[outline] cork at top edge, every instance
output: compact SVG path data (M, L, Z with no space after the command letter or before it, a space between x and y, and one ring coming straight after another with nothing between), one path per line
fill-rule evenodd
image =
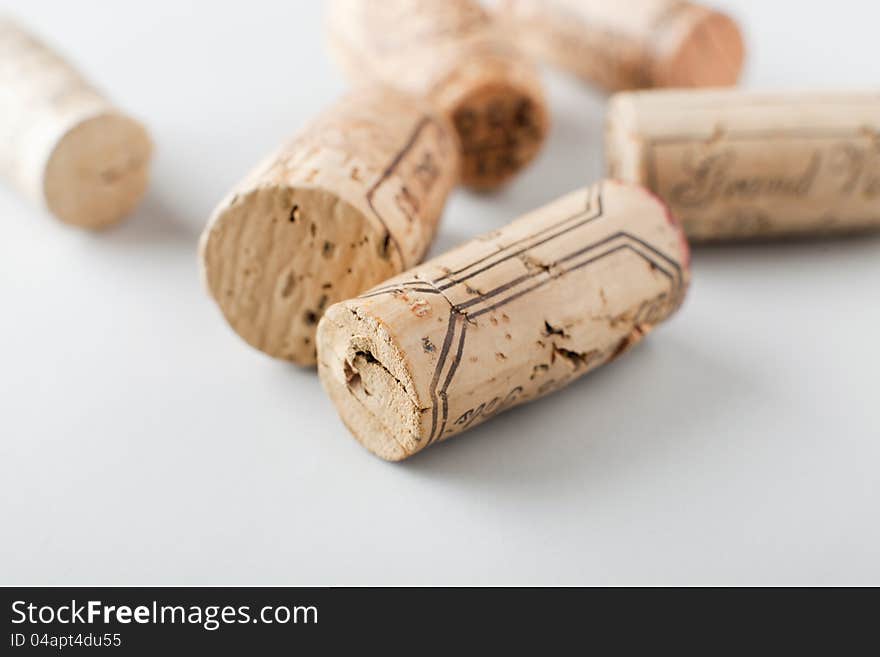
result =
M689 26L685 34L667 54L658 57L653 68L652 78L655 87L724 87L736 85L740 79L745 59L745 44L742 32L737 22L728 14L693 5L690 10L698 15ZM661 48L669 48L661 43Z

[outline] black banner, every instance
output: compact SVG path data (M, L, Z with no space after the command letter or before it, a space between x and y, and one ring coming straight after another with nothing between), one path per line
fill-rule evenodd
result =
M617 651L650 645L654 648L694 646L706 649L719 643L753 648L756 635L767 648L773 634L791 638L806 631L816 639L819 628L829 630L839 602L822 604L813 593L801 591L722 592L708 589L672 593L661 590L588 589L406 588L123 588L2 588L4 634L0 639L0 655L57 654L149 655L204 654L274 654L306 649L317 655L344 648L395 653L436 652L439 647L471 655L479 644L497 654L502 646L533 647L542 655L611 645ZM873 626L873 605L848 614L846 637Z

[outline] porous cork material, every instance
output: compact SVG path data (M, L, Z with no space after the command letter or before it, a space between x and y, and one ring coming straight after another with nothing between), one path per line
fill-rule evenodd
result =
M549 127L549 116L539 75L533 64L515 50L479 3L469 0L390 0L379 2L367 0L332 0L329 4L326 33L330 52L352 80L372 79L427 98L455 124L462 150L462 183L476 189L493 189L503 184L534 159L546 138Z
M727 86L736 84L741 74L745 55L745 46L738 24L727 15L698 4L674 0L501 0L497 12L499 21L506 24L524 51L539 59L572 73L593 84L610 91L659 87L684 87Z
M419 262L433 239L447 196L457 180L459 158L453 129L444 118L433 113L428 104L406 94L380 87L356 90L341 99L261 164L217 206L202 236L200 249L203 275L208 288L230 325L246 342L268 355L306 366L316 364L315 332L319 319L332 303L352 296Z
M392 279L355 298L330 307L318 327L319 376L347 428L367 449L386 460L399 461L480 423L506 409L550 393L627 351L682 304L690 279L688 246L680 227L659 199L643 188L610 180L572 193L509 224Z
M63 59L10 18L0 17L0 175L19 191L66 223L85 228L98 229L117 223L134 209L147 190L152 143L144 127L115 107Z
M698 242L794 237L861 232L880 229L880 92L764 92L729 90L653 91L618 93L609 103L606 137L607 175L646 186L664 200L680 218L690 239Z

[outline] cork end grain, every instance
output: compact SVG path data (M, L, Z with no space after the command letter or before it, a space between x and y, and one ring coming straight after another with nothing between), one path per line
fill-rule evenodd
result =
M365 217L361 211L335 193L320 188L280 185L260 186L242 195L234 195L221 204L202 236L201 255L204 280L230 326L249 344L268 355L304 366L314 366L317 360L315 336L319 320L331 304L360 293L365 281L381 280L394 274L400 267L384 233Z
M548 113L542 96L533 90L513 82L506 83L492 82L474 88L458 100L452 111L451 117L462 146L462 184L477 190L489 190L497 188L510 180L536 157L546 139L549 127Z
M692 23L685 35L669 55L658 59L653 76L654 87L719 87L736 85L742 72L745 56L745 45L740 28L732 18L722 13L701 9L699 18Z
M380 458L390 461L402 461L420 450L421 418L422 414L405 356L397 347L383 324L342 302L332 307L319 325L317 339L320 346L318 369L322 385L338 410L343 422L361 445Z
M144 127L132 119L119 114L108 113L99 115L78 123L61 138L51 153L44 173L43 190L46 205L53 214L66 223L92 229L100 229L117 223L133 211L144 195L148 184L152 143Z

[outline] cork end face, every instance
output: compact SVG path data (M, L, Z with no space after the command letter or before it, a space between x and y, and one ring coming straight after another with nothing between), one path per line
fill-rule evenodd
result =
M317 336L319 351L318 371L322 385L336 407L343 422L358 441L373 454L387 461L402 461L421 449L420 431L421 413L403 355L395 346L384 327L377 321L359 314L354 307L343 303L332 307L320 323Z
M508 181L533 160L540 150L547 136L549 121L544 101L533 92L513 84L488 84L473 90L460 100L452 114L452 120L458 134L462 149L461 182L465 185L477 190L490 190L498 187Z
M43 189L48 209L65 223L92 229L99 229L115 224L132 212L146 191L149 177L149 167L152 145L146 130L137 122L122 115L108 114L94 117L80 123L64 135L51 154L45 170Z
M364 288L396 273L398 269L387 239L360 211L334 193L319 188L278 186L274 185L258 188L226 200L216 212L202 236L201 255L203 274L207 287L230 325L248 344L271 356L305 366L314 366L316 362L315 334L318 323L326 309L336 301L354 296Z
M674 53L659 64L655 76L656 87L700 87L731 86L736 85L742 72L745 56L745 46L742 34L736 22L731 18L719 12L708 12L697 20Z

